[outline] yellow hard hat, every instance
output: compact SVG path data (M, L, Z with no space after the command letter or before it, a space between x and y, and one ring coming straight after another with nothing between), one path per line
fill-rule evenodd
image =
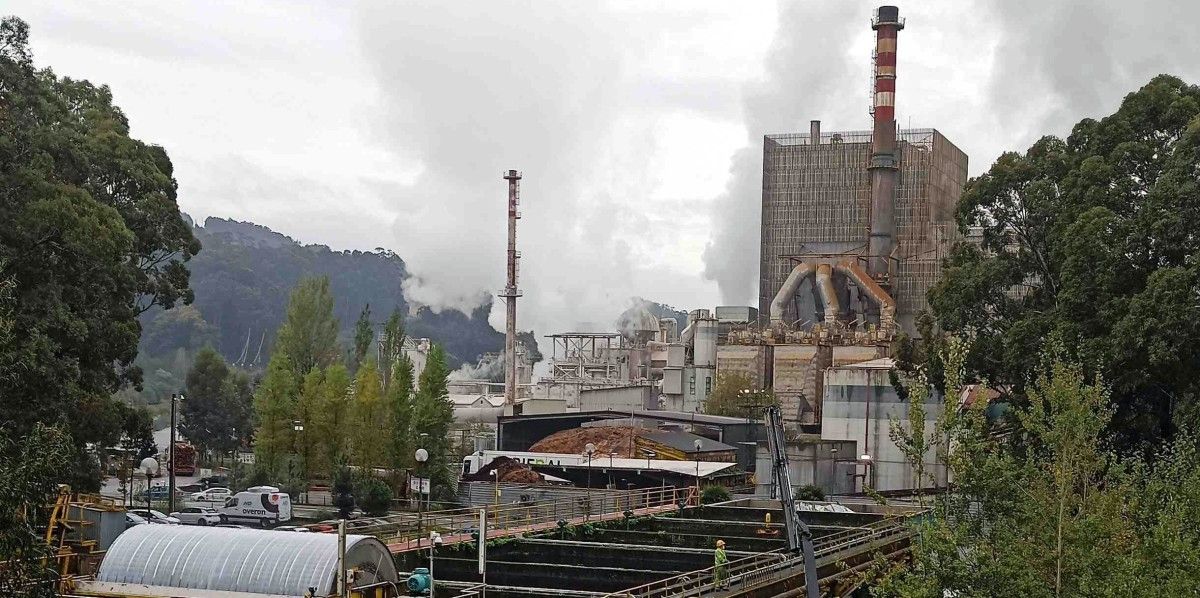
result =
M722 547L725 546L725 542L722 540L717 540L716 544L718 547Z

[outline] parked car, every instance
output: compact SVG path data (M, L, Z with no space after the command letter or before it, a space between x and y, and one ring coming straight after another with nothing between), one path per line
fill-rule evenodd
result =
M224 503L232 494L231 489L220 487L213 487L202 491L191 494L191 501L206 502L217 502Z
M220 514L214 509L206 507L186 507L177 512L173 512L169 515L179 520L182 524L203 526L220 524L222 521Z
M169 516L159 511L151 509L143 509L131 509L129 512L141 517L152 524L166 524L177 525L181 523L178 518Z
M128 512L125 515L125 528L128 529L137 525L148 524L147 520L139 515Z
M149 499L153 501L166 501L170 496L170 488L166 485L154 485L149 490ZM135 500L142 501L147 500L147 490L142 490L135 494ZM177 498L182 497L183 493L177 489L176 494Z
M224 487L228 485L228 476L219 474L206 477L200 478L199 482L205 489L219 487Z

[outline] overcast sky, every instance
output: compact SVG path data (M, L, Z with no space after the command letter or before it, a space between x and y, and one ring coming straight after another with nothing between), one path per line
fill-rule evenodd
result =
M698 1L404 2L280 2L8 0L0 9L29 21L36 62L64 75L110 85L137 138L165 146L175 163L181 208L200 222L209 215L253 221L308 243L367 250L382 246L401 254L414 273L408 297L438 308L468 308L504 285L505 168L524 171L518 245L522 251L520 326L543 334L570 328L607 327L635 295L685 308L756 303L762 134L807 130L809 119L822 119L824 131L868 129L872 3L841 0L760 2ZM969 155L972 176L987 168L1001 151L1024 148L1044 133L1066 134L1079 118L1111 114L1125 94L1165 71L1200 84L1200 1L924 1L899 5L908 24L899 41L897 111L901 127L936 127Z

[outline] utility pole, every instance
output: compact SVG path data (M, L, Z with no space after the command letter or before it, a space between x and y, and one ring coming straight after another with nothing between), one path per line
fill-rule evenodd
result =
M505 372L505 406L511 409L516 400L517 375L516 354L516 302L521 293L518 288L518 264L520 255L516 248L516 222L521 216L519 210L519 182L523 176L517 170L507 170L503 178L508 182L507 218L507 277L505 290L498 295L506 299L506 332L504 362Z
M167 515L174 512L175 502L175 452L176 430L177 404L179 397L179 393L173 393L171 397L170 427L169 436L168 469L168 508Z

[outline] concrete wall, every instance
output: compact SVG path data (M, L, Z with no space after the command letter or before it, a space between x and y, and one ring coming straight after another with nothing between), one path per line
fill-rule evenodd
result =
M855 442L819 440L790 443L786 446L789 473L794 490L798 487L811 484L820 487L827 495L852 493L856 491L854 474ZM770 496L773 484L771 456L766 443L760 443L756 456L757 465L755 479L757 496Z
M889 380L889 370L885 368L865 368L852 366L832 367L825 371L821 437L825 440L839 440L854 441L859 453L869 454L872 458L873 466L858 465L858 473L866 475L867 484L880 491L915 488L916 484L911 467L889 436L891 418L895 418L903 425L907 425L909 404L899 399ZM926 402L926 430L932 430L943 409L942 398L935 394ZM945 469L937 462L935 452L931 447L925 458L927 474L936 474L937 485L945 485ZM923 485L930 486L934 483L927 479Z
M766 367L769 347L758 345L722 345L717 348L717 370L719 374L738 373L748 376L753 387L760 389L766 387Z
M579 407L581 411L592 411L613 410L620 411L639 410L657 408L657 405L651 405L651 394L652 388L648 386L631 386L625 387L586 389L581 391L579 397Z
M820 399L822 395L823 378L822 371L831 364L832 348L828 346L806 345L775 345L773 353L773 388L775 395L779 400L782 413L785 419L790 420L794 419L804 423L814 423L820 421Z

